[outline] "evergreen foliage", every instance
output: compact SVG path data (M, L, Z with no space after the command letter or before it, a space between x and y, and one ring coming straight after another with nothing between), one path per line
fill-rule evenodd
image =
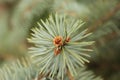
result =
M120 78L120 56L119 52L120 38L120 0L0 0L0 80L119 80Z
M38 22L39 27L32 30L35 33L31 34L34 36L30 39L27 39L36 46L31 48L30 47L30 52L31 56L33 59L33 63L38 65L40 70L40 74L47 75L54 77L56 74L58 77L62 77L62 80L64 79L64 74L68 71L70 71L71 75L74 76L77 74L77 70L76 69L80 67L78 66L84 66L85 61L86 62L88 62L90 61L85 58L87 57L91 57L84 51L93 51L90 49L85 48L85 47L90 45L93 44L93 41L85 41L81 40L91 35L91 33L87 34L85 34L87 30L83 30L82 32L79 32L79 28L80 30L83 25L85 23L80 20L76 20L72 19L68 21L67 20L66 16L62 16L57 14L54 16L50 16L49 19L45 20L47 21L45 22L41 20L41 24Z

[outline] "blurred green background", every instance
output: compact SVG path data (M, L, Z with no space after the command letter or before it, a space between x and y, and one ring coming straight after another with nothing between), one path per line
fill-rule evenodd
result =
M44 20L52 13L67 14L65 15L71 16L78 19L81 19L86 22L84 29L85 28L89 28L88 32L92 32L94 34L86 39L91 40L97 41L96 42L94 46L92 46L94 50L91 54L90 63L85 65L89 66L88 67L88 69L93 70L96 74L97 75L101 76L106 80L120 80L120 0L0 0L0 63L1 65L9 61L15 60L21 57L22 56L27 56L27 48L32 45L27 42L27 38L30 37L30 29L34 27L39 19L43 19Z

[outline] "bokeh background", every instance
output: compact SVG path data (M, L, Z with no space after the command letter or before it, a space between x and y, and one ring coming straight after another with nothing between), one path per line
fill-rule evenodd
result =
M69 16L71 16L78 19L81 19L86 22L85 27L83 28L88 28L88 32L92 32L94 34L86 39L90 40L94 40L96 45L92 46L94 50L91 54L90 63L87 63L88 69L92 70L94 71L96 75L101 76L106 80L120 80L120 0L0 0L0 65L4 64L13 60L15 60L23 56L27 56L27 48L32 45L27 42L27 38L30 37L31 30L30 29L35 27L37 21L41 19L45 20L51 13L54 14L54 13L65 14Z

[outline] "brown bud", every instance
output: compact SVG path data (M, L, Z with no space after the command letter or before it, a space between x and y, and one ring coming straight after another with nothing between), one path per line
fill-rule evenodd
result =
M54 53L56 57L59 53L60 55L61 49L59 49L58 47L54 49Z
M70 37L67 37L65 41L65 42L69 42L70 41Z
M53 42L56 47L64 45L63 44L62 37L60 36L56 36L53 40Z

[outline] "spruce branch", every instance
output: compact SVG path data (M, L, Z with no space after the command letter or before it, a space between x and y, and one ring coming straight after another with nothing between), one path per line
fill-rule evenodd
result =
M70 71L67 71L67 75L69 78L69 80L75 80L73 76L71 75Z
M56 14L55 16L51 16L45 21L41 20L41 23L38 22L38 26L40 27L32 29L33 33L32 32L32 36L28 41L36 46L29 48L29 55L30 53L32 60L33 58L33 63L38 66L40 70L40 74L47 75L50 77L54 78L56 76L62 80L64 79L64 75L69 71L71 76L73 76L77 75L77 70L75 70L81 66L84 66L85 62L89 62L89 60L85 57L91 57L84 51L92 51L92 50L87 48L87 46L89 46L93 44L93 41L83 41L83 38L85 38L92 34L91 33L87 34L85 34L87 30L83 30L82 32L79 32L84 23L83 21L69 18L66 16Z
M111 10L108 12L98 20L94 22L95 23L90 26L88 31L87 32L87 33L92 32L96 30L98 26L100 26L112 18L120 9L120 3L117 3L115 7Z
M21 62L18 58L16 61L9 63L5 63L0 69L0 80L33 80L33 78L32 74L34 73L31 66L28 66L28 63L25 62L25 58L21 59L24 61Z
M98 76L98 77L95 75L94 74L92 71L88 70L86 70L86 67L82 67L84 68L79 68L78 72L79 70L77 77L76 75L75 80L104 80L102 78Z

